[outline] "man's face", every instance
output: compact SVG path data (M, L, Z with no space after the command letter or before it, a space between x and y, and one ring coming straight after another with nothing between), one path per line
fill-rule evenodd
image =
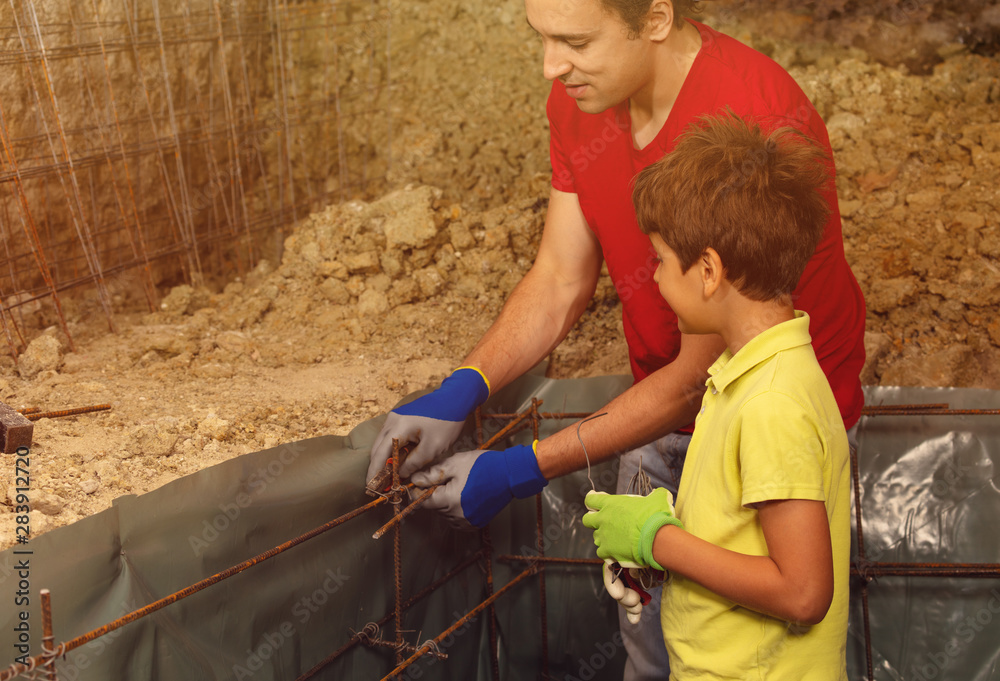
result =
M588 113L599 113L626 100L647 85L651 71L650 43L643 36L629 41L627 27L616 13L605 11L599 0L525 0L527 22L542 38L544 50L543 75L548 80L559 80L564 83L568 94L575 99L580 109Z

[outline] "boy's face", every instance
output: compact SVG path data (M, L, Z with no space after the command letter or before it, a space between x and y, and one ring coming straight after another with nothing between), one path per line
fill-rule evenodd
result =
M586 113L599 113L624 101L643 88L650 77L650 42L642 36L630 41L626 25L616 13L604 10L599 0L524 0L528 24L542 37L544 50L543 73L547 80L559 80L565 84L567 93L576 100L578 107Z
M678 328L684 334L711 333L705 330L702 319L705 307L704 291L701 278L701 269L697 261L686 272L682 272L681 264L677 255L658 234L651 234L650 238L659 261L653 277L659 288L659 292L678 317Z

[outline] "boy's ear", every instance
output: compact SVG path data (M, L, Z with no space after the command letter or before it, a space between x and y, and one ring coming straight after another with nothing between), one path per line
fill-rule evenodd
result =
M724 280L725 274L721 258L715 249L709 247L701 255L698 262L701 268L701 276L703 287L703 293L706 299L712 297L721 286Z
M675 18L673 4L672 0L653 0L648 11L646 25L647 36L650 40L657 41L662 41L668 36L673 27Z

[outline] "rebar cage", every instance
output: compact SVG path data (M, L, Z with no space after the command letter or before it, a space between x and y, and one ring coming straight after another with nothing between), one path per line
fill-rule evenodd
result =
M188 0L164 4L157 0L88 0L70 4L38 0L6 0L0 8L0 322L12 355L24 347L28 326L59 324L73 348L66 317L98 313L113 330L115 308L130 301L155 310L158 285L230 278L247 272L260 257L278 253L283 236L297 220L328 204L377 191L390 163L391 123L388 116L391 21L388 0ZM67 313L60 295L77 288L86 301ZM45 321L24 319L39 314Z

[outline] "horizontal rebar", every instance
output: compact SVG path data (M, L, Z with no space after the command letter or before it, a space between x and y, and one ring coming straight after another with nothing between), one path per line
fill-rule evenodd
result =
M890 406L880 407L877 410L867 411L867 407L862 410L862 415L873 416L935 416L940 415L944 416L967 415L979 416L1000 415L1000 409L959 409L941 408L936 405L922 408L906 408L898 410L894 409Z
M868 562L860 564L851 562L851 574L862 577L869 581L873 578L884 576L945 577L988 578L1000 578L1000 563L890 563Z
M45 418L55 418L96 412L110 410L113 405L107 404L96 405L45 412L33 411L29 413L25 413L25 417L31 421L36 421Z
M230 568L127 614L107 624L61 644L57 647L56 656L60 656L97 638L181 600L290 549L346 522L386 502L386 498L379 498L308 532ZM42 664L53 655L42 654L31 659L31 665L16 664L0 672L0 681L5 681Z
M573 558L546 556L540 556L503 554L497 556L497 561L503 562L553 563L556 564L577 565L601 565L605 562L599 558Z
M947 409L951 407L948 403L935 403L931 404L903 404L895 405L889 404L865 405L862 410L862 414L871 414L883 411L916 411L930 409Z
M593 412L538 412L538 418L552 420L579 419L586 418L593 415ZM522 416L522 413L484 413L482 418L487 419L493 418L496 419L517 419Z

